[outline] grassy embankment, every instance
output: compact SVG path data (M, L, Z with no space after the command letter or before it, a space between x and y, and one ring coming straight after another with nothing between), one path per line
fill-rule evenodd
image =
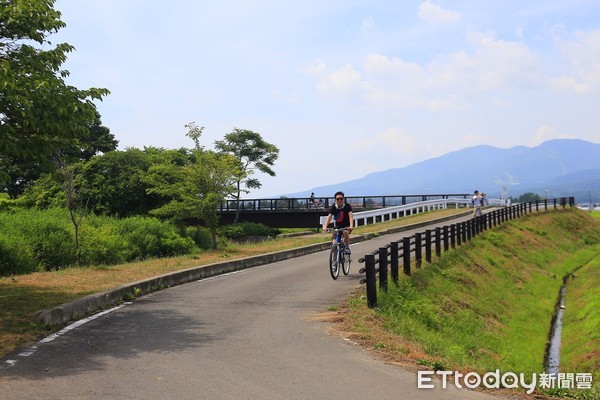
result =
M392 284L387 295L380 293L378 310L367 309L362 293L358 293L338 310L340 322L335 326L342 334L368 347L389 361L421 369L472 371L484 373L498 369L504 372L543 373L543 362L552 317L563 277L576 271L577 277L568 281L560 368L562 372L592 372L595 384L593 390L553 391L555 395L600 399L600 312L600 219L591 218L589 213L576 210L561 210L526 216L486 232L466 245L445 254L408 278L403 277L397 289Z
M32 323L33 316L37 311L54 307L83 296L107 290L123 284L136 281L179 270L215 263L220 261L253 256L326 241L329 237L322 234L315 234L306 236L273 239L262 243L240 245L231 242L225 247L216 251L205 251L191 256L157 259L120 265L62 269L57 271L32 273L31 274L0 278L0 357L20 346L30 343L38 337L59 327L47 327ZM391 227L406 225L457 213L465 210L448 209L423 213L392 221L361 227L354 230L357 234L383 231Z

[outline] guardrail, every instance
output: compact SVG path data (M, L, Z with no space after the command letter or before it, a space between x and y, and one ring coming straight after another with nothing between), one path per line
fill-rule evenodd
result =
M379 280L379 290L387 291L388 285L388 266L393 283L398 284L400 263L405 275L410 276L413 256L416 268L422 268L424 252L426 262L431 263L433 251L439 257L444 252L466 243L484 231L533 211L533 207L538 212L542 206L547 211L549 206L555 209L561 205L564 209L568 203L572 208L575 204L574 197L564 197L564 198L545 200L518 204L498 209L466 221L426 230L413 235L404 237L399 241L395 241L368 254L357 261L366 265L358 271L365 274L365 278L361 279L360 284L366 284L367 300L369 308L377 307L377 280Z

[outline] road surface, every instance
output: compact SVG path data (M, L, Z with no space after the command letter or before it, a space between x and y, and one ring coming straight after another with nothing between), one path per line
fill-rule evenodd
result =
M329 276L327 251L174 287L139 298L132 303L80 326L47 343L38 343L35 352L10 366L3 359L0 368L0 399L146 399L329 399L397 399L497 399L486 394L464 389L418 389L416 374L384 363L350 341L327 333L328 324L314 317L334 305L339 305L359 284L358 263L353 261L350 275L334 281ZM352 246L354 259L412 232L375 238Z

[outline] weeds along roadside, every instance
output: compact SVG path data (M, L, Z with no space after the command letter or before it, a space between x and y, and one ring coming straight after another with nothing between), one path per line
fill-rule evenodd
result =
M563 328L564 343L572 341L570 348L563 349L561 357L564 361L563 372L593 372L597 384L600 359L598 340L599 315L597 298L589 288L600 288L598 257L600 250L600 222L577 209L528 215L487 232L467 244L451 251L414 273L410 278L402 277L398 288L390 283L388 293L378 293L379 309L369 310L360 291L339 310L341 322L335 327L341 334L363 344L389 361L411 366L415 368L488 372L497 369L518 372L543 372L544 354L554 308L563 277L583 265L588 266L579 270L581 289L571 297L567 288L567 315L577 313L576 324L567 318ZM583 396L599 394L597 386L592 393L580 390L576 393ZM573 392L560 395L572 396Z

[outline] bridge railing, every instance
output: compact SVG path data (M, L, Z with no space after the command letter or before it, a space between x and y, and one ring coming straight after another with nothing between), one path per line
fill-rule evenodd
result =
M445 252L467 242L484 231L528 213L542 209L575 206L574 196L556 199L548 199L532 202L522 203L494 210L481 216L447 226L438 227L404 237L372 252L359 259L359 263L364 263L365 267L361 268L360 273L365 273L365 278L361 279L361 284L366 284L367 302L370 308L376 307L378 290L387 291L388 285L388 269L394 283L398 284L400 264L405 275L411 276L411 267L422 268L424 252L426 262L431 262L433 252L439 257L443 251ZM376 286L379 279L379 288Z
M470 198L448 198L415 202L403 205L393 206L363 211L353 212L355 226L361 226L385 221L428 211L453 207L457 208L462 207L467 207L471 206L471 199ZM321 216L320 221L321 226L325 222L326 216Z
M326 210L334 204L334 197L317 197L313 200L309 197L301 197L295 198L281 197L280 198L252 199L228 200L220 204L219 212L234 212L238 210L245 211L275 211L315 209L320 210ZM403 195L369 196L347 196L346 201L356 210L380 209L389 207L433 200L441 200L451 198L455 198L468 199L472 195L460 193L461 194L425 194Z

